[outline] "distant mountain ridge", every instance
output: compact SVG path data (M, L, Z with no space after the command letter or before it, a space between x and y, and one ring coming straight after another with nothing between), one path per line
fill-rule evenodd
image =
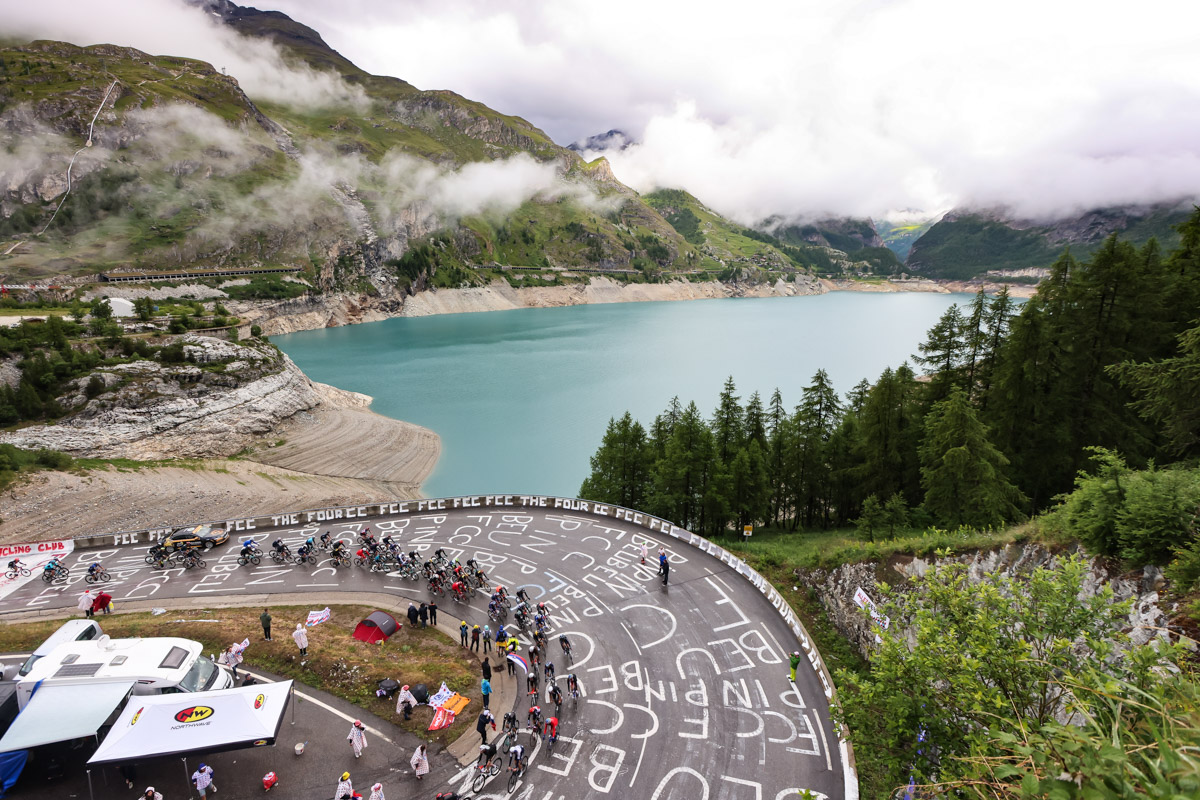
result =
M1150 205L1101 208L1052 221L1022 219L996 209L982 210L962 209L949 212L913 243L906 259L906 267L912 273L936 279L960 280L973 278L989 272L1012 273L1049 267L1068 246L1075 256L1085 256L1099 247L1108 236L1115 233L1139 246L1154 237L1165 250L1174 247L1180 239L1173 227L1186 220L1193 207L1187 203L1170 202Z

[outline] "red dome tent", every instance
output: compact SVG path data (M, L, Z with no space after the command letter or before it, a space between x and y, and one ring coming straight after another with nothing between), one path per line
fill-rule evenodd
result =
M354 638L368 643L380 641L385 641L398 630L400 624L389 614L379 610L371 612L368 617L358 623L353 633Z

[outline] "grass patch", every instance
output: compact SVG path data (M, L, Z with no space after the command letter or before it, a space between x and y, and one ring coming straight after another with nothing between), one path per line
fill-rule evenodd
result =
M452 689L472 699L473 713L463 713L451 727L437 732L433 740L446 745L472 726L479 709L479 661L447 636L431 628L418 630L404 628L383 644L369 645L351 638L355 625L374 608L365 606L343 605L331 606L331 620L309 630L309 657L303 666L290 635L296 623L305 619L308 607L271 607L274 641L262 641L258 608L173 611L156 617L148 613L121 614L98 618L106 633L115 638L173 636L200 641L210 655L247 636L252 642L245 655L245 666L265 670L333 694L426 739L434 711L425 705L414 710L411 721L404 721L395 712L395 700L376 698L374 692L378 681L387 677L412 686L424 682L434 693L443 681ZM0 625L0 652L29 652L62 624L61 619Z

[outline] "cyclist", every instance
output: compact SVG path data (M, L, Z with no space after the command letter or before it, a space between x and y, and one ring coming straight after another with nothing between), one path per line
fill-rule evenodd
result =
M566 676L568 692L574 697L577 698L579 694L579 685L577 677L574 673L571 673Z
M525 749L523 745L515 744L510 748L509 759L509 766L513 771L520 772L525 769L524 757L525 753ZM513 766L515 762L515 769Z
M530 707L527 716L528 724L530 728L536 731L541 731L542 713L540 707L536 705Z
M101 568L101 564L98 562L94 562L89 565L87 572L88 577L89 575L94 577Z
M542 628L537 628L534 633L534 638L535 642L541 648L542 652L546 652L547 639L545 630Z
M253 538L248 538L242 542L242 549L240 554L243 559L255 552L257 548L256 547Z
M564 655L565 656L569 657L571 653L571 643L565 634L560 634L558 638L560 646Z
M331 545L331 532L328 531L321 534L320 539L320 544L323 549L328 549Z
M24 567L19 558L16 558L8 563L8 569L11 571L16 571Z
M502 603L506 602L508 597L505 587L502 585L497 585L492 596L495 597Z
M539 602L537 605L538 612L538 616L544 618L547 614L547 606L545 602Z
M346 549L346 543L342 540L337 540L333 545L331 554L334 559L349 560L349 555Z
M280 537L272 542L272 547L274 552L281 553L286 551L286 546Z
M557 683L551 680L549 684L549 695L550 699L554 704L556 708L556 714L560 711L563 698L562 692Z
M44 566L44 572L52 573L63 565L57 557L52 557L50 561Z
M497 618L500 616L501 608L500 604L494 599L490 599L488 607L488 614L490 618Z
M466 592L465 591L464 585L461 580L456 580L451 585L451 589L456 600L461 601L465 599Z
M438 548L434 554L434 561L438 561L444 563L448 561L445 552L443 548Z
M536 696L538 688L539 678L536 669L528 671L527 676L527 691L532 696Z
M497 746L495 740L491 743L487 744L480 744L479 749L481 762L480 766L485 769L490 766L497 753Z
M557 741L557 729L559 722L557 716L552 716L545 720L542 735L543 739L549 738L551 746Z
M547 661L544 667L546 677L548 681L553 682L555 678L555 667L553 662Z
M531 600L525 588L523 587L517 590L516 595L520 600L526 604L532 603Z
M502 731L515 733L517 729L517 717L515 712L510 711L505 713L503 720L503 724Z
M529 654L530 662L536 666L541 663L541 651L536 643L529 648Z
M311 549L316 547L316 542L313 536L310 535L305 541L305 545Z
M313 550L314 546L311 538L298 548L298 556L301 561L305 560Z

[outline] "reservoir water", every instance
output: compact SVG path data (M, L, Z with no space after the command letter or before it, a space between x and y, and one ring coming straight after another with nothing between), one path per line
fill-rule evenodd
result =
M884 368L909 360L929 329L952 303L965 306L972 298L962 294L836 292L808 297L609 304L406 318L271 337L312 379L373 396L375 412L426 426L441 435L443 451L435 471L422 488L431 497L471 494L529 494L576 495L609 419L628 410L647 427L676 394L685 405L693 400L709 418L725 379L732 374L743 402L757 389L765 405L777 386L788 409L793 409L816 370L824 367L842 395L864 377L872 382Z

